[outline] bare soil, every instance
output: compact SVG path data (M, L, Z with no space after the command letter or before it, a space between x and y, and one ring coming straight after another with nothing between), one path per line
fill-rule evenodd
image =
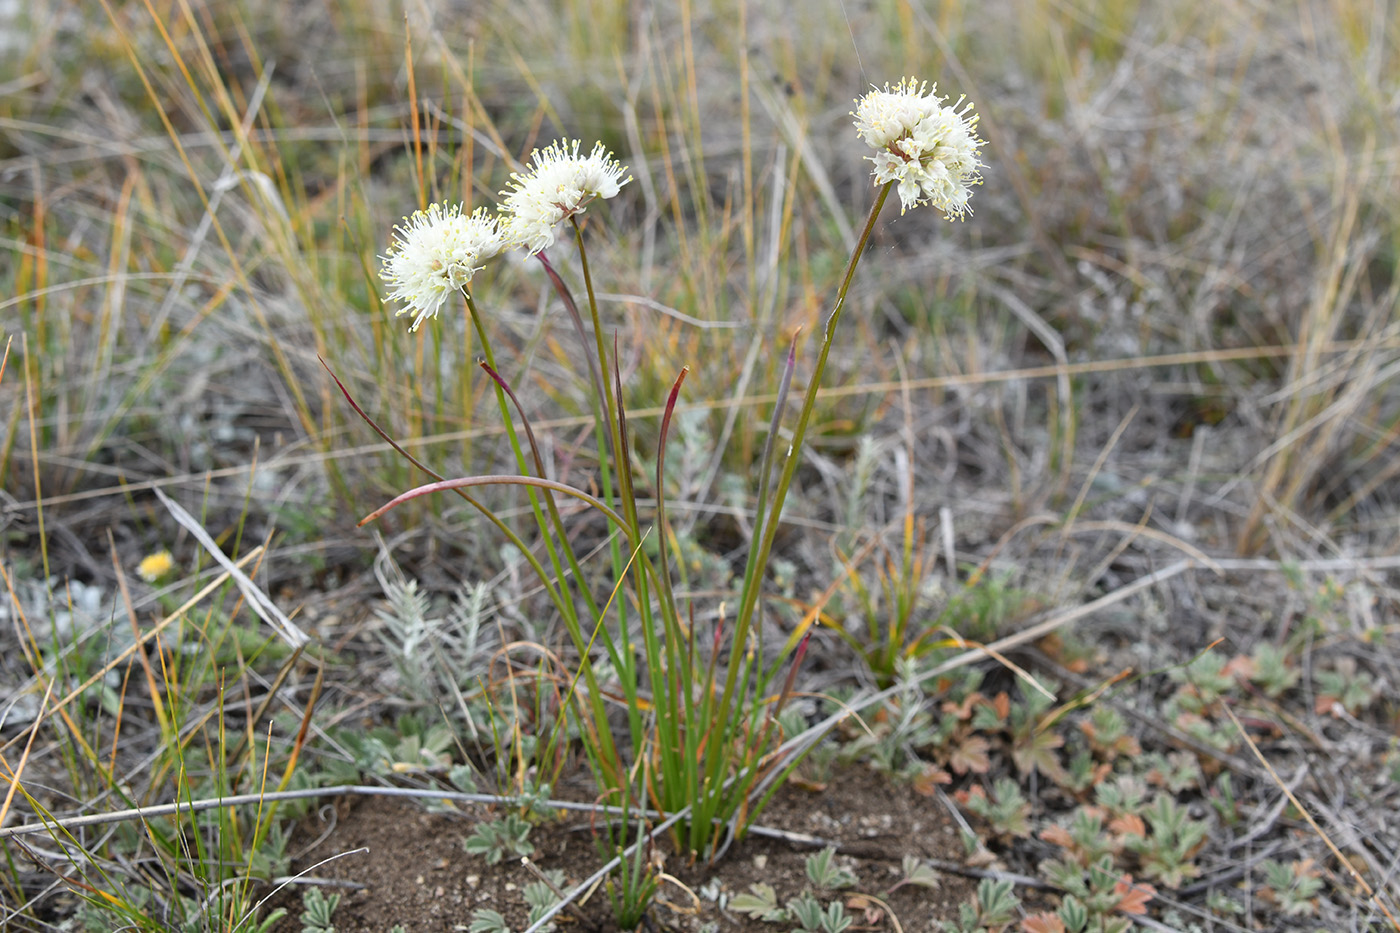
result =
M937 887L900 886L902 857L909 854L944 862L959 862L963 855L956 825L936 798L921 795L862 768L837 771L823 790L786 785L763 815L759 825L786 831L788 839L751 836L733 847L717 865L692 864L672 854L664 857L665 880L649 919L653 928L693 932L715 923L719 929L772 933L779 928L720 906L758 881L773 886L781 904L811 888L804 862L824 842L838 846L838 862L855 874L859 883L838 895L856 918L852 930L927 931L937 929L936 921L956 916L958 903L971 897L975 880L942 871ZM346 798L301 822L294 843L310 846L294 865L303 882L320 881L343 893L334 917L337 933L384 933L398 923L409 933L467 931L474 911L486 907L502 914L513 931L529 926L522 889L537 877L513 858L492 867L462 847L478 822L496 818L484 809L434 813L411 801L395 798ZM571 890L601 865L586 817L571 812L558 822L537 825L530 834L536 867L563 870ZM597 889L559 917L561 929L616 930L605 891ZM274 898L290 912L275 933L299 933L300 892L294 885ZM856 897L874 894L868 913ZM658 851L671 849L668 839L658 840Z

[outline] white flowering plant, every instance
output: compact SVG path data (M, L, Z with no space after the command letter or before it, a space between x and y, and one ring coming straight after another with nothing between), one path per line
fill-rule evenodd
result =
M797 362L796 341L788 354L760 467L752 537L734 622L718 626L702 644L673 588L670 569L675 539L667 525L664 487L666 440L686 372L679 372L662 409L654 476L643 478L634 459L616 351L610 353L598 307L580 217L596 202L615 198L632 178L600 143L584 155L579 141L561 140L533 152L529 169L512 175L497 214L434 204L406 219L383 261L382 278L414 329L460 299L481 344L483 370L491 381L518 472L444 479L410 489L368 515L362 524L413 498L451 491L461 496L518 549L558 614L576 651L568 698L604 803L633 808L649 804L666 817L680 817L671 832L678 845L695 856L714 859L754 820L796 762L776 721L790 695L815 615L803 621L771 663L754 650L755 628L782 510L802 454L806 433L855 271L889 192L897 188L903 211L927 204L953 218L967 214L971 187L980 183L976 117L962 100L950 107L924 82L908 79L860 98L852 115L860 137L871 146L877 193L836 295L788 445L778 444L780 421ZM597 437L596 493L551 477L524 406L497 366L480 306L470 287L474 275L490 257L517 248L538 259L584 346ZM606 520L612 531L610 572L600 581L585 574L559 503L561 497L579 501ZM637 846L612 887L618 919L629 929L657 884ZM471 494L476 488L504 484L525 486L534 527L525 533ZM573 234L588 318L547 255L562 231ZM615 736L605 702L619 696L627 714L627 730ZM662 544L654 555L642 545L654 533ZM395 443L396 449L426 472L435 475Z

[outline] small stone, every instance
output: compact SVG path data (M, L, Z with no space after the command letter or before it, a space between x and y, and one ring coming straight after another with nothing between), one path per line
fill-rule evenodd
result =
M480 885L480 875L470 874L465 877L465 881L469 888L475 889Z
M756 869L763 870L766 866L768 859L766 855L761 853L755 855L753 859L753 864Z
M423 875L418 875L415 879L415 883L420 886L425 884L425 879Z

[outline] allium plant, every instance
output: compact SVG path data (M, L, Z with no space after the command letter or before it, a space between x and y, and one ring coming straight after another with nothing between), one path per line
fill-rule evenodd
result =
M435 315L454 291L464 303L484 351L482 367L493 384L518 473L444 479L407 491L368 516L365 523L412 498L450 490L462 496L519 549L559 614L577 653L571 704L604 802L634 808L648 803L665 815L683 814L674 841L697 857L715 858L758 814L796 762L777 753L784 733L777 723L805 651L807 629L796 631L770 664L752 649L766 574L787 493L802 455L804 439L855 270L891 188L897 184L904 210L927 202L951 217L965 214L971 185L979 183L975 118L967 107L947 108L931 89L910 79L857 101L855 126L872 148L878 192L842 278L789 444L778 444L780 420L796 364L796 344L790 349L758 474L753 535L733 626L701 635L683 621L692 615L673 592L663 484L667 436L686 370L679 373L662 410L653 489L639 490L615 349L604 337L579 216L594 202L614 197L632 179L600 143L584 156L577 141L562 140L533 153L530 170L513 175L497 218L436 204L407 221L385 260L382 276L416 326ZM597 496L548 476L527 413L495 364L482 312L468 284L480 265L502 248L520 248L540 261L585 350L598 449ZM571 496L605 518L614 531L609 579L585 576L556 501ZM534 528L521 533L471 494L476 486L522 484L529 495ZM634 858L623 860L613 900L619 915L630 915L655 887L638 847ZM576 246L586 301L587 324L570 289L546 256L566 222ZM604 704L605 688L626 704L626 734L614 736ZM664 545L655 559L642 546L653 532ZM657 504L644 515L638 502L646 497ZM604 664L616 683L599 684Z

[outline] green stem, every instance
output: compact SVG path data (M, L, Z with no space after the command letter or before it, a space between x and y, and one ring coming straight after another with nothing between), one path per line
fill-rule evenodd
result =
M738 727L730 719L736 685L767 565L780 520L786 496L796 470L805 436L832 345L835 331L843 312L848 291L879 214L892 186L892 181L880 188L849 261L833 310L826 323L819 355L805 394L799 418L778 484L775 488L758 544L758 554L745 577L724 685L715 721L726 731ZM709 787L719 788L723 777L720 772L728 742L727 734L724 741L712 741L707 751L706 774Z
M608 432L617 487L617 494L629 537L635 546L641 539L641 535L630 466L624 437L620 403L613 381L618 371L617 366L609 367L604 336L581 227L576 214L570 219L579 256L593 332L599 373L603 391L602 406ZM636 667L628 662L634 657L627 618L625 601L618 601L620 655L626 665L617 672L623 677L629 708L629 728L634 749L641 749L643 742L640 707L636 702ZM650 601L645 572L637 575L636 596L653 682L658 674L653 642L655 634L651 625ZM625 569L615 540L612 546L615 575L620 578ZM600 460L606 460L604 452L600 450Z
M546 488L542 490L549 516L548 523L540 508L539 495L532 485L526 489L532 513L558 583L560 599L556 601L571 638L580 652L585 651L586 639L579 621L577 608L568 597L569 589L559 551L563 552L577 589L583 596L592 616L596 621L598 609L582 573L552 492ZM580 659L593 702L593 714L598 723L604 757L615 761L616 753L611 743L604 709L597 698L600 694L589 658L583 655ZM498 382L494 386L501 415L519 472L527 477L530 473L503 387ZM469 291L464 287L462 291L486 361L493 371L499 372L490 341L475 303ZM551 523L560 541L558 548L549 532ZM538 464L541 480L545 480L542 463Z
M610 437L613 464L615 465L621 503L633 531L637 531L638 523L630 473L623 461L623 441L618 413L619 402L613 387L600 317L583 239L582 230L575 215L570 217L579 254L593 331L597 357L604 395L604 410Z
M592 617L596 618L598 610L591 591L587 586L555 499L550 490L544 490L543 494L550 519L578 590L583 596ZM520 444L506 398L509 393L498 381L495 388L501 412L520 473L528 474L524 452ZM494 375L493 380L503 379L494 359L490 344L471 296L463 290L483 349L483 356ZM558 561L553 545L548 536L535 499L536 494L533 488L528 491L541 533L557 571ZM541 479L548 479L532 435L528 437L532 456L535 463L535 471ZM525 411L512 395L528 436L530 429ZM567 586L561 576L561 589L567 591Z

